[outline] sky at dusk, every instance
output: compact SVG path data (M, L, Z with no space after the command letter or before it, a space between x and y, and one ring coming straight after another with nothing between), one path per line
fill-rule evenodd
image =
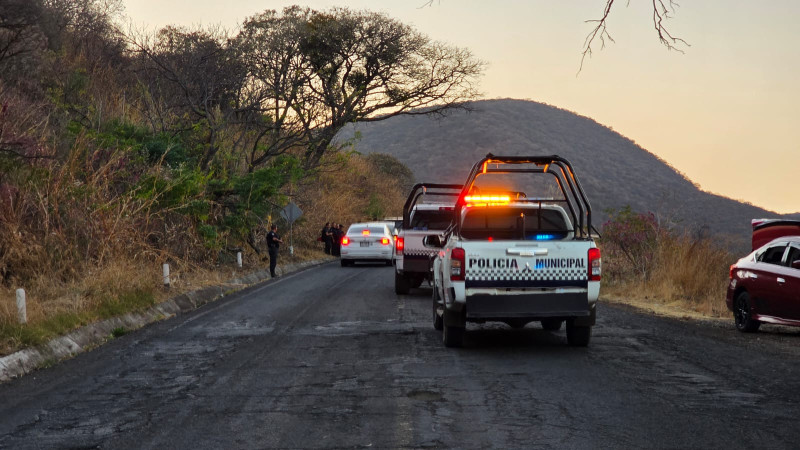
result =
M239 0L124 0L125 13L135 26L155 30L166 25L203 26L218 24L232 30L246 18L267 9L278 9L295 4L323 10L335 6L384 12L435 39L469 49L488 64L480 85L485 99L504 98L527 99L550 104L591 118L631 139L681 171L704 190L751 203L781 213L800 212L800 197L796 183L800 178L800 31L795 21L800 15L800 2L793 0L750 1L744 0L681 0L668 26L671 33L689 42L682 55L661 45L653 28L651 2L643 0L617 0L607 25L614 41L601 50L598 41L593 55L578 74L584 39L593 26L584 21L601 17L606 0L436 0L428 7L425 0L271 1Z

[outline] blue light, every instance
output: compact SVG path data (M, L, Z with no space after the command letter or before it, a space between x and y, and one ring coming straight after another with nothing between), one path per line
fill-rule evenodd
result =
M538 234L533 238L536 240L552 240L556 239L556 236L552 234Z

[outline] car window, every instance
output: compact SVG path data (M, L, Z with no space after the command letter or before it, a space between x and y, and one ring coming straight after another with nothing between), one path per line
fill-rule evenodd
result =
M789 250L788 256L786 264L790 267L792 266L793 262L798 261L800 261L800 246L798 246L792 245Z
M762 252L757 254L756 257L757 261L770 264L776 264L780 265L782 262L784 253L787 246L786 244L779 244L772 246L768 247Z
M450 226L453 216L453 211L452 210L415 210L411 218L410 225L413 230L442 230L446 229Z
M563 215L557 210L546 209L502 208L477 208L468 211L462 224L461 235L468 239L480 239L517 240L521 239L530 240L547 240L564 238L570 231Z

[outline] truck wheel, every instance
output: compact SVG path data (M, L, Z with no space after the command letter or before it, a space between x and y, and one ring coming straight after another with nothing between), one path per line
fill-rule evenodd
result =
M432 304L433 328L441 332L443 328L443 317L439 314L440 304L441 301L438 294L438 290L436 286L433 286Z
M425 277L421 276L415 276L411 278L410 287L414 288L418 288L422 283Z
M738 330L742 332L754 332L758 330L761 323L758 321L753 319L750 304L750 299L749 295L746 291L742 291L736 298L734 305L734 313L735 325Z
M465 327L448 326L444 325L443 328L443 342L446 347L462 347L463 343L463 336L465 331Z
M589 344L591 336L591 326L575 326L572 321L568 321L566 328L567 339L570 346L574 346L585 347Z
M563 320L553 319L543 319L541 322L543 329L549 331L557 331L561 329Z
M443 342L446 347L462 347L465 330L465 325L450 326L446 324L451 320L444 320L443 327ZM444 308L443 313L443 320L445 315L451 315L453 313Z
M410 291L410 284L408 278L402 274L395 272L395 290L396 294L403 295L407 295Z

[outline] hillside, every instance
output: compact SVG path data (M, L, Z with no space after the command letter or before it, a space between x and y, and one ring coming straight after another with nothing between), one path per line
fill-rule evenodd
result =
M695 233L728 235L737 250L747 249L749 240L751 218L776 217L777 214L758 207L702 191L679 172L629 139L589 118L548 105L530 101L504 99L474 102L472 112L458 112L444 118L434 119L422 116L401 116L378 122L357 124L339 137L352 137L354 129L362 134L355 148L362 153L388 153L408 165L420 181L463 182L471 165L487 153L514 155L531 154L558 154L571 161L590 199L599 225L604 219L603 210L629 205L636 211L650 211L673 221Z

